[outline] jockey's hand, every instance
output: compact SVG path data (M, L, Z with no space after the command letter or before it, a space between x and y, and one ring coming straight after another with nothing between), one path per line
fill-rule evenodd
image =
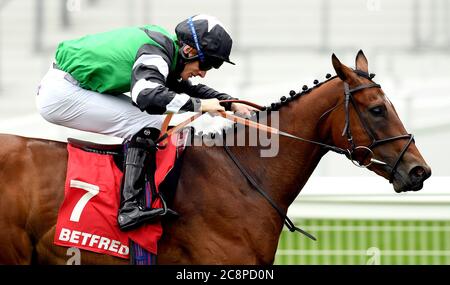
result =
M214 98L210 99L202 99L201 102L201 106L200 111L203 112L210 112L221 111L225 111L225 109L224 107L220 105L219 101L217 98Z
M231 110L237 114L243 117L251 117L253 111L258 111L258 109L252 107L241 103L232 103L231 106Z

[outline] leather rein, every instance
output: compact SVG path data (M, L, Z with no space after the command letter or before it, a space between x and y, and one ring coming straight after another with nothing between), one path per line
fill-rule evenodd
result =
M357 166L362 167L368 167L372 164L379 164L387 167L391 169L388 181L392 182L398 166L401 160L412 142L414 142L414 136L411 134L400 135L382 139L378 138L375 133L362 115L353 98L354 94L365 89L372 88L382 88L379 84L372 82L368 84L363 84L351 89L348 84L344 81L344 97L345 123L342 136L346 136L351 148L342 148L320 142L299 137L279 130L235 115L229 114L223 111L218 112L220 116L240 124L274 134L309 143L315 144L325 149L339 154L343 154ZM313 235L295 226L293 222L263 189L258 185L256 181L248 172L238 159L231 151L228 146L224 144L224 150L250 184L265 198L278 213L283 220L285 224L291 232L299 232L313 240L317 240ZM393 167L384 162L373 158L373 148L400 139L408 139L408 140L396 160ZM351 133L349 108L351 102L365 131L371 139L372 143L368 146L356 146ZM173 114L168 114L161 129L161 135L156 142L159 146L171 134L180 130L200 116L202 114L198 113L169 130L166 129ZM355 159L354 153L360 150L366 150L371 157L368 163L360 162ZM263 111L265 107L243 100L223 100L219 103L241 103ZM343 103L340 103L324 113L320 118L327 116L337 109ZM372 77L360 70L354 70L355 73L372 81Z

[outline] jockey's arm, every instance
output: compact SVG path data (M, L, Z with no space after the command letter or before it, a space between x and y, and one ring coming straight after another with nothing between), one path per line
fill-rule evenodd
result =
M176 92L181 93L185 93L192 97L204 99L210 99L215 98L219 100L224 100L237 99L225 93L222 93L214 89L203 84L199 84L193 85L190 80L182 80L180 81L169 78L171 86ZM231 110L231 103L226 103L222 105L227 109L225 110Z
M155 114L176 113L186 111L200 111L201 101L197 98L193 98L186 94L179 94L169 89L166 84L169 71L169 65L167 61L167 57L162 50L158 50L154 46L146 45L140 49L140 55L133 66L131 84L131 96L132 100L142 111L146 111L150 114Z
M237 100L237 99L225 93L222 93L215 90L214 89L202 84L193 85L189 80L182 80L180 81L176 81L175 86L177 86L175 90L177 92L184 92L188 94L193 97L196 97L204 99L210 99L215 98L219 100ZM258 110L247 105L242 104L238 103L222 103L226 110L234 112L239 115L250 116L252 111Z

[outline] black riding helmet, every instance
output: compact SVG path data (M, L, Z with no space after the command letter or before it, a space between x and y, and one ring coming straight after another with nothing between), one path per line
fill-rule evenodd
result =
M208 70L213 67L217 69L221 66L224 61L234 65L229 58L232 46L232 39L220 21L216 18L212 16L202 14L187 18L176 26L175 31L178 39L182 45L186 44L196 49L198 54L198 55L187 59L182 52L181 54L187 62L199 59L199 65L201 70Z

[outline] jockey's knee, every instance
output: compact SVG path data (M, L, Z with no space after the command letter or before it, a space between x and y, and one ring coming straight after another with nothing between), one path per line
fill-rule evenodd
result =
M59 125L60 123L59 116L57 116L56 112L48 108L44 107L38 107L38 111L42 118L51 123Z
M148 146L154 146L154 142L158 139L160 132L160 130L156 128L148 127L144 127L134 135L132 137L130 141L131 145L138 144L145 144Z

